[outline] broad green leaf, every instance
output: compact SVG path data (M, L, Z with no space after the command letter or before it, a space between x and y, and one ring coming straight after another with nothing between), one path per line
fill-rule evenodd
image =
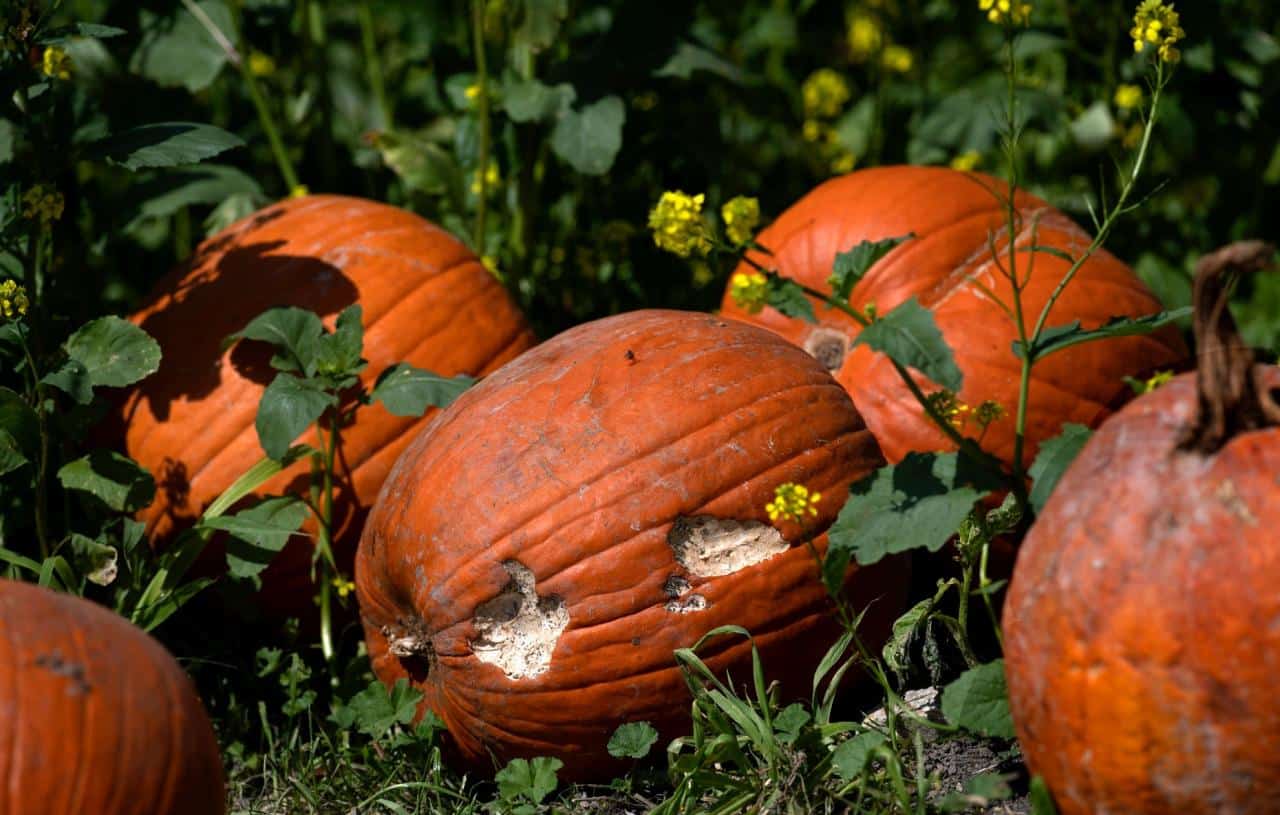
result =
M520 0L519 4L522 10L521 21L514 33L514 46L532 53L536 53L554 44L562 22L567 17L569 10L569 0Z
M812 303L799 284L787 278L771 278L766 298L766 303L788 317L797 318L813 324L818 322Z
M257 413L255 425L262 448L269 457L278 460L287 454L293 442L324 413L326 409L336 404L336 399L316 385L287 373L281 373L276 376L263 392Z
M166 122L142 125L95 142L88 146L87 155L133 170L149 167L168 167L198 163L228 150L245 145L240 137L212 125L183 122Z
M411 189L417 190L429 195L448 195L455 199L461 199L463 188L463 176L454 156L435 142L417 133L393 130L380 132L374 142L382 157L384 163Z
M1033 483L1028 499L1035 512L1039 515L1064 472L1075 459L1093 433L1089 428L1079 424L1069 423L1064 425L1061 434L1042 443L1036 458L1027 472Z
M90 386L123 387L134 383L156 372L162 359L160 345L141 328L119 317L107 316L90 321L79 328L66 342L64 346L69 358L84 367Z
M851 555L862 565L875 563L887 555L919 548L937 552L956 531L977 501L1000 486L988 470L973 465L968 458L955 453L913 453L908 454L899 464L886 466L851 486L850 496L829 532L830 545L823 569L823 578L830 592L839 592Z
M115 579L118 573L117 559L119 554L116 549L99 541L77 533L72 533L68 542L76 568L89 582L102 586L110 585Z
M18 469L29 462L20 444L8 430L0 428L0 475L4 475Z
M976 808L988 808L995 802L1011 798L1012 792L1008 782L1017 777L1013 774L983 773L965 781L963 789L957 792L952 792L942 798L937 804L943 812L971 812Z
M369 397L371 402L382 401L388 412L398 416L421 416L430 406L445 408L475 383L475 379L465 375L458 375L452 378L444 377L402 362L387 368L379 377Z
M947 721L971 732L987 737L1008 739L1014 737L1013 723L1008 702L1003 659L970 668L943 689L941 707Z
M847 252L837 253L833 266L833 271L828 281L835 295L841 299L847 301L852 288L874 265L897 246L914 237L914 232L904 236L872 241L865 240Z
M1167 325L1175 323L1191 314L1191 307L1186 307L1137 318L1125 317L1113 317L1097 329L1084 330L1079 321L1043 329L1039 338L1032 346L1032 359L1038 360L1069 347L1080 344L1108 338L1149 334ZM1012 351L1020 360L1023 356L1021 344L1015 340Z
M45 45L62 45L74 37L85 37L103 39L119 36L128 33L123 29L111 26L81 22L71 24L50 29L44 33L38 38L38 42Z
M877 731L867 731L856 735L840 744L832 753L832 767L838 777L845 783L855 780L862 774L874 750L887 742L886 737Z
M270 362L277 370L297 372L309 376L315 374L319 341L325 330L321 321L314 312L296 307L279 307L267 310L250 321L243 329L226 337L222 342L224 349L242 339L262 341L272 344L279 351Z
M610 755L616 758L626 758L639 759L646 756L658 738L658 733L649 722L643 721L624 723L617 728L608 741L607 748Z
M572 85L565 83L549 86L533 79L514 83L506 88L503 98L504 110L513 121L522 123L551 120L569 109L576 99L576 93Z
M316 355L316 369L318 373L330 376L340 376L358 373L363 367L361 357L363 342L362 307L357 303L345 308L337 318L334 332L322 335L318 340Z
M580 173L588 175L602 175L611 168L622 144L622 135L626 114L625 106L619 97L610 95L577 111L568 111L558 119L551 136L551 147L555 154Z
M228 61L228 52L209 28L210 23L229 43L234 36L235 27L229 5L223 0L199 0L196 4L203 20L174 2L172 17L162 17L144 11L141 16L143 36L131 59L130 69L164 87L184 87L192 93L200 91L211 84Z
M871 145L878 123L879 106L874 95L866 95L856 103L834 123L833 132L840 145L844 147L856 157L866 156Z
M653 73L657 77L675 77L688 80L695 71L706 71L739 84L744 82L745 76L740 68L708 49L683 41L668 60Z
M93 393L90 373L86 367L78 361L73 359L66 359L59 368L48 373L39 380L44 384L59 388L70 396L79 404L86 405L92 401Z
M65 488L89 493L97 497L112 509L121 512L134 512L147 506L152 502L155 492L155 482L150 473L130 458L112 451L96 450L89 454L64 465L57 473L59 481Z
M246 195L250 201L265 203L266 199L258 181L239 169L225 165L207 164L201 166L168 170L133 187L136 199L140 201L136 218L167 218L185 207L194 205L221 204L234 195Z
M290 538L296 534L309 514L309 508L296 496L268 497L255 506L231 515L224 515L202 521L201 526L226 532L232 537L226 544L226 557L230 573L233 577L246 578L259 574L284 547Z
M778 741L784 744L793 744L799 738L801 730L811 721L811 715L802 703L792 703L779 712L773 719L773 727L778 737Z
M854 341L853 346L865 345L888 356L904 367L916 369L937 384L952 391L960 391L963 385L963 374L955 363L954 355L937 326L931 312L920 305L916 298L912 297L862 330Z
M423 694L410 686L407 679L401 677L390 690L378 680L374 680L363 690L358 693L344 706L335 711L333 719L342 728L355 727L361 732L376 740L381 738L397 724L407 725L412 722Z
M501 797L508 802L523 797L537 805L555 790L558 784L557 771L563 767L563 762L558 758L536 757L530 761L523 759L512 759L495 777Z
M18 393L8 388L0 387L0 433L4 433L0 440L0 475L18 468L37 453L39 444L39 420L35 412Z
M1029 797L1032 815L1057 815L1057 809L1047 785L1040 775L1033 776L1029 785Z
M212 210L202 224L206 236L212 236L220 232L229 226L255 212L258 208L258 202L254 195L246 193L237 193L229 196Z

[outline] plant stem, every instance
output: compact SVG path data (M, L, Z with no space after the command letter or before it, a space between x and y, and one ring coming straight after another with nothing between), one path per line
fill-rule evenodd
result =
M241 64L240 71L268 141L275 160L287 190L291 193L299 187L299 180L260 87L246 64Z
M473 238L475 251L483 257L485 253L485 239L487 192L487 172L491 147L490 116L490 102L488 90L488 77L484 39L484 0L472 0L472 20L474 57L476 65L478 91L476 101L480 130L477 207Z
M31 382L29 400L34 402L40 439L39 456L36 469L35 484L36 503L35 512L35 527L42 560L48 558L51 553L47 520L47 472L49 453L49 437L46 414L44 407L44 391L34 359L27 342L25 332L18 331Z
M984 540L979 560L978 581L979 587L984 604L991 621L1001 653L1004 653L1004 644L1002 628L991 597L991 593L988 589L991 583L987 575L987 568L990 545L990 540Z
M361 32L361 42L368 78L381 118L380 129L391 129L393 125L392 109L386 91L380 55L377 48L373 14L369 0L362 0L359 9L359 21Z
M332 580L338 571L332 549L333 491L333 472L339 435L336 418L328 434L324 435L323 422L317 423L317 429L321 436L321 481L320 512L318 520L318 531L317 554L319 562L319 585L321 650L326 662L332 667L335 654L332 635L331 596Z

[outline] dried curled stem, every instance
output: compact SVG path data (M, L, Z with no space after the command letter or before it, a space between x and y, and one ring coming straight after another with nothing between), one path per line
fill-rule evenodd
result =
M1204 257L1197 264L1194 285L1194 331L1197 341L1198 373L1197 377L1198 409L1196 420L1180 440L1179 449L1212 455L1237 434L1280 424L1280 402L1261 381L1262 368L1257 365L1254 351L1244 344L1228 306L1231 285L1238 274L1254 273L1271 268L1276 248L1262 241L1244 241L1231 244Z

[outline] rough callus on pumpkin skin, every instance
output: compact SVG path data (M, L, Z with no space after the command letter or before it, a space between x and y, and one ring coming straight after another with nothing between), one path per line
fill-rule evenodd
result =
M840 502L821 502L802 520L770 524L766 508L781 483L805 484L835 496L884 462L846 393L813 358L767 331L701 314L646 310L579 326L528 352L477 384L414 440L393 469L366 526L357 559L357 591L374 670L385 683L405 677L424 693L423 705L445 720L457 751L476 764L548 754L565 760L565 777L607 776L617 769L605 748L617 724L646 719L671 736L688 721L688 690L671 652L730 622L751 630L769 672L789 694L806 695L816 661L839 633L806 540L821 549ZM871 606L862 630L869 647L877 647L905 601L905 563L889 560L871 569L850 571L847 588L856 607ZM726 637L706 650L711 668L749 676L749 643ZM409 640L419 645L416 654L399 655L390 646Z

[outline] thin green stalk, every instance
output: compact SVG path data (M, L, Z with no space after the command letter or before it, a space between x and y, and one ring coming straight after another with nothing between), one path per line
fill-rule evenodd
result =
M473 241L477 253L483 256L485 252L487 189L487 171L489 164L491 144L490 102L488 88L488 76L484 38L484 4L482 0L472 0L473 45L477 76L477 91L476 102L480 128L478 183L478 196Z
M979 561L978 582L980 592L998 642L1000 652L1004 654L1004 644L1002 627L994 606L989 589L991 582L987 575L988 558L990 549L990 540L983 543Z
M326 437L321 423L316 426L321 435L321 460L320 511L318 521L319 589L321 650L327 663L332 666L335 652L333 645L332 630L331 597L332 581L337 572L336 562L332 548L332 527L334 496L333 473L339 436L336 420Z
M373 14L369 0L362 0L359 9L359 21L361 32L361 42L368 79L379 111L382 118L381 127L387 129L393 128L392 109L387 96L380 55L377 46Z
M278 168L290 194L300 187L299 180L261 89L246 63L241 62L239 69L266 136Z
M35 481L36 504L35 511L35 527L42 560L48 558L51 553L48 528L47 491L47 474L49 454L49 436L46 413L44 409L45 394L33 356L31 352L24 332L19 331L18 334L30 377L30 396L36 410L38 429L40 439Z

